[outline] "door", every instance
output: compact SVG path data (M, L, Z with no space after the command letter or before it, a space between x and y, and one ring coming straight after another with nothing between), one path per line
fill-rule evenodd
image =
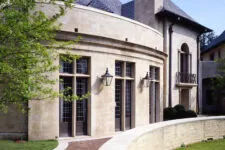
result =
M150 103L149 116L150 118L149 119L150 123L154 123L155 121L155 111L156 113L155 109L156 111L155 103L156 105L155 100L156 99L155 96L156 96L155 93L155 82L151 82L150 85L149 91L150 89L149 94L150 92L150 98L149 105Z
M60 129L59 134L60 137L71 137L72 135L72 102L68 102L63 100L64 99L60 99L59 112L60 121L59 126ZM72 90L66 91L66 90L69 86L72 89L73 78L71 77L60 77L61 80L62 78L62 83L60 83L60 90L65 90L64 94L66 95L70 95L72 94Z
M181 89L181 105L183 105L187 111L189 108L189 89Z
M126 91L125 106L126 104L125 109L125 125L126 129L131 129L131 125L132 109L132 92L131 94L132 88L132 81L127 80L126 83Z
M121 118L122 106L121 108L122 104L122 80L116 80L115 83L115 101L116 105L115 110L115 131L121 131L121 122L122 116Z
M159 117L160 113L159 115L160 111L159 113L160 107L159 92L159 83L155 82L151 82L150 85L150 90L149 88L150 92L149 91L150 95L150 100L149 104L150 102L149 116L150 118L149 119L150 123L154 123L159 121L160 115Z
M76 103L76 135L87 135L88 116L88 100L86 99L82 100L77 100ZM86 78L77 78L76 83L76 92L77 96L81 96L87 93L88 91L88 79Z

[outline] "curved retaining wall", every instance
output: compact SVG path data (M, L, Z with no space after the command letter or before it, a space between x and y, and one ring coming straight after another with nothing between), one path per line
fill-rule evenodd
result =
M225 117L224 116L220 117L203 117L191 119L185 119L169 121L152 124L148 126L139 127L126 132L120 134L114 137L102 146L99 150L167 150L176 148L181 146L181 144L189 144L199 142L203 140L206 140L210 138L217 139L223 138L225 135Z

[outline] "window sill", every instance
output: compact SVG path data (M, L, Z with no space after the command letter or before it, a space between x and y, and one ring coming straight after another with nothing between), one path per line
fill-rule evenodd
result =
M199 86L197 85L199 84L191 83L176 83L176 86L178 87L182 87L191 88Z

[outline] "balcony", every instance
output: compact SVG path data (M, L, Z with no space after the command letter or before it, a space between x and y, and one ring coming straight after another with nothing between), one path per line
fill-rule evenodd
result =
M176 86L183 87L188 87L193 88L191 87L197 86L197 76L196 74L186 73L177 72L176 77Z

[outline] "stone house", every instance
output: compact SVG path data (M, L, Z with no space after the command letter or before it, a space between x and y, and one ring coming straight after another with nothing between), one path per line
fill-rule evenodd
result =
M224 100L220 97L216 97L215 94L218 95L218 93L214 90L213 89L213 85L212 81L218 74L218 64L216 61L220 59L224 59L225 57L225 30L224 32L210 43L205 50L201 52L201 60L202 58L201 65L201 71L200 78L201 76L200 82L201 80L200 86L202 87L201 90L201 109L201 113L206 114L218 114L225 113L225 104Z
M61 99L49 100L33 100L29 102L29 115L20 118L13 108L7 116L0 114L1 125L0 132L1 136L17 133L17 135L27 135L30 140L54 139L60 137L73 137L84 135L95 137L114 135L116 132L123 131L163 120L163 108L178 104L182 104L188 109L198 111L198 84L199 60L200 56L199 51L199 36L204 32L212 31L198 23L177 6L171 0L135 0L123 5L117 0L78 0L76 5L70 10L58 21L63 25L56 38L60 40L68 40L76 38L78 36L82 36L81 41L77 44L72 46L68 49L71 54L83 56L82 58L71 63L65 62L59 59L54 63L62 65L62 69L52 74L53 78L64 80L62 84L57 83L53 88L58 91L69 86L73 88L73 93L77 95L82 95L89 91L91 94L88 99L71 103L65 102ZM38 4L38 8L52 16L57 9L54 6L46 4ZM105 86L102 81L102 77L105 73L108 67L108 73L114 76L109 86ZM65 49L59 49L58 53L65 54Z

